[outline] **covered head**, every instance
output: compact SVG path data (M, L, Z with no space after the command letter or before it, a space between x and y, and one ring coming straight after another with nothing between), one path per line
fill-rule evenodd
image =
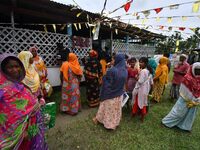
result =
M29 48L29 51L32 53L33 57L36 57L37 55L38 48L35 46L33 46Z
M17 81L19 82L23 80L25 76L25 69L22 62L15 56L11 54L1 54L0 57L0 73L9 80L13 81Z
M93 58L97 58L98 56L98 52L94 50L90 50L89 52L89 56Z
M116 54L114 58L114 66L119 67L125 67L126 66L125 59L125 55L123 54Z
M33 56L31 52L27 51L21 51L18 55L18 57L22 62L25 68L26 71L29 67L30 65L31 64L33 63L32 57L33 59Z
M161 57L159 61L159 64L163 65L167 65L169 60L168 59L167 57Z
M181 54L179 60L179 61L183 62L187 60L187 55L183 54Z

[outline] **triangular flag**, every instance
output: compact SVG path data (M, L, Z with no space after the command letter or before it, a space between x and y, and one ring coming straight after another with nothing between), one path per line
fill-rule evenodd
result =
M165 26L160 26L159 29L163 29L164 27Z
M172 31L172 27L168 27L168 30L171 31Z
M86 28L88 28L88 24L86 22L85 24Z
M172 21L172 17L168 17L167 20L168 23L171 23Z
M157 8L153 10L157 11L156 12L157 15L163 8Z
M44 30L47 34L47 31L48 33L46 25L44 25Z
M158 23L160 21L160 17L157 17L156 20Z
M144 11L142 12L146 18L150 15L150 11L148 10L146 11Z
M77 24L75 23L73 23L74 26L77 31L78 31Z
M200 5L200 1L198 1L194 3L192 7L192 12L194 13L198 13Z
M133 0L132 0L128 2L124 5L124 9L127 13L130 8L131 4Z
M136 19L139 20L140 18L140 16L137 16Z
M56 32L56 25L54 24L52 24L55 34Z
M60 29L61 31L65 29L64 28L66 27L66 24L64 24Z
M170 5L170 9L178 9L179 5L177 4L175 5Z
M81 12L77 14L76 17L78 17L83 13Z
M191 29L194 33L196 30L196 28L190 28L190 31Z
M182 16L182 20L185 21L187 20L187 17L186 16Z
M185 27L179 27L179 30L184 31L185 29Z
M145 17L142 21L142 24L145 24L147 20Z
M133 13L132 16L137 16L137 13Z
M115 33L118 34L118 29L115 29Z
M176 46L179 46L179 40L176 41Z
M81 30L81 23L77 24L79 25L79 29Z
M110 29L112 27L112 23L109 23Z

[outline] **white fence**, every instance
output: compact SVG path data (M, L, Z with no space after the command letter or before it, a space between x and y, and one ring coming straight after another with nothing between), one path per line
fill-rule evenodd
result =
M150 57L154 55L155 47L151 46L147 46L134 44L127 43L113 42L112 45L113 52L117 52L124 53L128 54L137 58L139 58L143 56L144 57Z

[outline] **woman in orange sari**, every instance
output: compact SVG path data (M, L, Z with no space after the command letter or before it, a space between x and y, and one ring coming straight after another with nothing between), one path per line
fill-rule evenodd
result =
M167 66L168 62L168 58L164 57L161 57L159 61L159 64L156 69L154 79L153 78L154 82L154 83L152 95L154 99L156 102L160 102L161 96L163 92L165 84L167 84L168 80L168 68Z
M35 69L39 75L40 79L40 84L43 96L45 98L50 96L51 92L48 90L51 90L46 88L48 88L47 85L51 85L50 84L47 77L47 69L45 64L42 58L43 57L38 56L37 50L38 51L37 47L33 46L34 47L30 47L29 50L32 53L33 57L33 65Z
M69 53L69 60L64 62L63 63L60 69L61 80L62 86L62 99L61 103L60 108L61 111L71 115L76 115L78 112L80 108L80 95L79 80L83 73L79 64L77 56L73 53Z

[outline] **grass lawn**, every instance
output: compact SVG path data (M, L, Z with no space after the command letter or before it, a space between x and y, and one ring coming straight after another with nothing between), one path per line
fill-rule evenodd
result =
M93 125L92 119L97 112L97 108L93 109L87 108L86 104L85 93L85 89L83 86L81 89L82 93L82 97L83 109L78 115L73 117L63 114L58 113L57 121L56 122L56 126L48 131L47 136L47 141L49 145L50 150L75 150L77 149L84 150L147 150L151 149L152 150L200 150L200 118L198 113L191 133L182 131L176 128L170 129L166 128L161 125L161 120L171 109L174 104L169 98L169 91L170 85L166 89L161 102L157 104L151 103L150 110L142 124L139 117L130 118L130 112L127 108L123 108L123 116L119 126L115 131L111 131L107 130L101 125ZM60 98L60 92L55 92L51 98L59 102Z

